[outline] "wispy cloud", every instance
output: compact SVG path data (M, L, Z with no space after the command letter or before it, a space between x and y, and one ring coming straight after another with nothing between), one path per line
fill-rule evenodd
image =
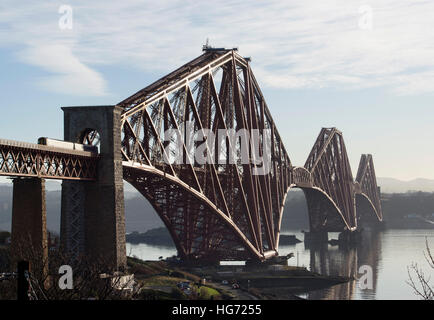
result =
M61 93L81 95L98 96L106 94L106 85L104 80L101 75L84 64L73 54L68 46L62 45L39 45L25 50L20 53L21 59L28 63L42 68L51 74L38 80L38 85L53 91Z
M76 93L101 95L106 89L102 77L94 69L99 65L125 65L146 70L167 71L196 56L207 36L215 46L238 46L242 54L252 57L254 70L260 83L267 86L279 88L311 88L334 87L346 89L377 87L385 87L397 94L416 94L434 91L434 21L431 14L434 10L434 1L378 0L372 2L343 0L305 1L209 1L176 0L150 1L128 0L109 4L105 1L73 1L69 3L73 9L73 30L62 30L58 29L59 7L65 2L55 1L41 5L36 1L27 1L17 6L17 1L4 0L0 6L0 26L5 32L0 33L0 45L24 45L25 49L19 54L26 62L43 68L53 74L43 81L45 86L57 91L66 89L59 86L60 81L66 81ZM359 27L361 5L370 5L373 14L372 29L364 29Z

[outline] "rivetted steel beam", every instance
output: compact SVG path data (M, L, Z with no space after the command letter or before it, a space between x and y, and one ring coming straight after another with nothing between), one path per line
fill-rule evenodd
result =
M98 155L92 152L66 149L24 142L0 139L0 175L4 176L21 177L32 177L50 179L75 180L96 180L96 171L98 159Z

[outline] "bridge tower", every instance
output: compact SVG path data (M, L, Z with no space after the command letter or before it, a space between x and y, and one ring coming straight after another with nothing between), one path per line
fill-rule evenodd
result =
M126 265L125 223L124 208L123 177L121 150L121 112L122 108L114 106L92 106L90 107L63 107L64 115L64 140L73 142L98 145L100 156L97 167L97 180L92 182L72 181L64 181L62 185L61 241L64 249L76 259L80 256L111 263L110 267L117 269L123 269Z

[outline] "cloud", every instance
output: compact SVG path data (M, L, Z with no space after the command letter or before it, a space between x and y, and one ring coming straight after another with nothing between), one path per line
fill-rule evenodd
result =
M100 96L106 94L106 85L104 80L100 74L85 65L74 55L69 47L61 45L42 45L30 48L21 52L20 55L21 59L27 63L40 67L51 74L43 78L39 79L38 84L47 89L60 93L93 96Z
M47 5L33 0L17 6L16 1L4 0L0 6L0 28L5 29L0 35L0 46L15 44L27 46L26 51L46 52L44 48L49 44L57 47L57 54L67 54L69 67L65 67L60 63L43 62L33 59L24 59L29 63L39 66L55 74L44 82L47 87L58 90L58 80L70 82L78 91L89 86L96 95L105 91L102 77L90 68L99 65L120 65L142 70L167 72L200 54L200 48L208 36L214 46L238 46L242 54L253 57L252 65L259 82L266 86L277 88L329 88L351 89L385 87L393 93L406 95L433 92L434 44L434 22L430 13L434 11L434 2L413 0L379 0L368 2L355 0L293 1L213 1L174 0L150 1L128 0L108 4L104 1L75 1L70 3L73 10L73 30L64 31L58 27L60 1L52 1ZM372 28L361 28L360 24L366 16L359 8L372 8ZM88 79L80 85L78 78Z

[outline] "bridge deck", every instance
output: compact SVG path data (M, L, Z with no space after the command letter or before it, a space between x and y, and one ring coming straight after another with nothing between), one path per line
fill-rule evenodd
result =
M34 177L50 179L75 180L95 180L97 174L96 170L98 158L97 154L91 152L65 149L42 145L24 142L10 140L0 139L0 175L4 176L21 177Z

